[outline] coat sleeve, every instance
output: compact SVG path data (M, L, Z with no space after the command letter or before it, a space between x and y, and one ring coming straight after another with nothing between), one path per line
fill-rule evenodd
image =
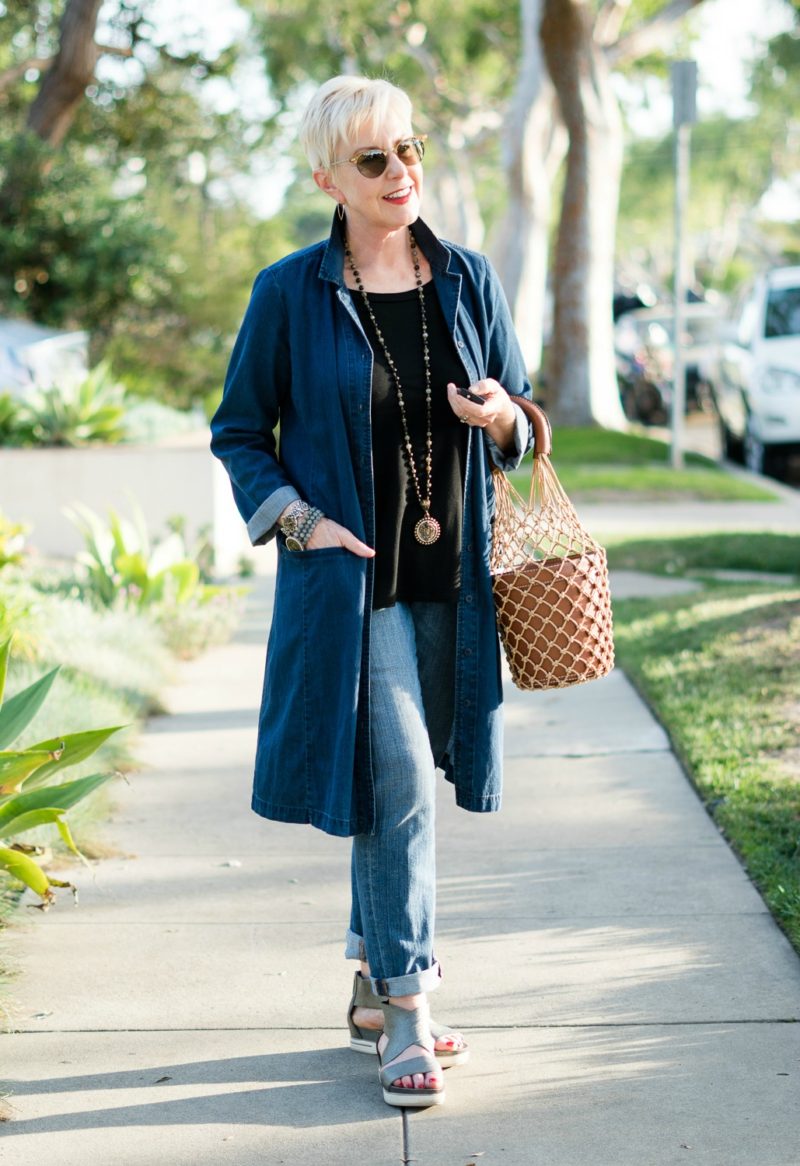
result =
M489 262L485 260L484 298L488 331L487 373L504 387L512 398L518 394L532 400L532 392L510 311L500 280ZM490 458L497 467L506 472L517 468L525 455L533 446L532 427L521 409L515 409L516 419L514 441L510 452L505 454L488 434L484 435Z
M291 366L286 306L279 286L270 270L265 268L256 278L250 302L235 344L227 372L222 400L211 422L211 450L222 462L230 476L235 501L254 545L264 543L274 536L278 517L288 504L300 497L278 460L275 430L279 421L281 404L290 390Z

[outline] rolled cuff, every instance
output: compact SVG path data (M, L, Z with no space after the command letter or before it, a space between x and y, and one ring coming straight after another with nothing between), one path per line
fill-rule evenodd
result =
M293 486L286 485L281 487L268 497L259 507L247 523L247 529L252 545L259 545L267 542L275 535L277 520L284 509L294 501L299 500L300 496Z
M404 996L430 992L438 988L442 978L441 964L434 960L432 966L424 970L407 974L402 976L383 979L370 977L373 990L380 998Z
M530 423L522 410L515 405L515 411L516 419L513 444L510 452L504 453L493 439L486 432L484 436L490 457L494 465L505 472L518 468L525 454L532 446L532 435Z
M367 963L366 950L363 938L349 928L346 933L345 948L345 959L357 959Z

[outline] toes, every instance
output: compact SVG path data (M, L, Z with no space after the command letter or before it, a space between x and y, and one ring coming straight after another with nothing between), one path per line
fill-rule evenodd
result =
M393 1087L408 1089L439 1088L441 1083L440 1078L435 1074L425 1074L419 1073L412 1076L408 1075L397 1079L393 1082Z

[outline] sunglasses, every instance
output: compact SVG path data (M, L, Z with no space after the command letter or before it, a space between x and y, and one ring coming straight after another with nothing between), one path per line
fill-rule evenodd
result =
M361 175L368 178L377 178L383 174L388 164L390 154L395 153L404 164L409 166L422 162L424 155L424 145L427 135L420 135L401 140L389 151L373 148L359 152L347 159L342 159L331 163L332 167L347 162L355 165Z

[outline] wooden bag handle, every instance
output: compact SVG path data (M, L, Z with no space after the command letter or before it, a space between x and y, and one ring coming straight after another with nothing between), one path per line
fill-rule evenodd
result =
M532 424L534 436L534 457L549 456L552 451L552 431L550 423L545 413L538 405L519 395L513 395L511 398L514 404L522 410Z

